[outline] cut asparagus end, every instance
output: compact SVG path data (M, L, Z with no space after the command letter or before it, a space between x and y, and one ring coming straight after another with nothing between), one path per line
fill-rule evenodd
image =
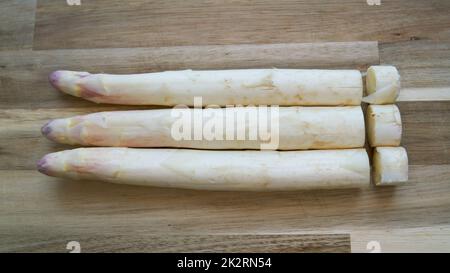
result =
M400 76L398 70L393 66L372 66L368 68L366 78L366 88L368 96L364 97L362 101L372 104L387 104L394 103L399 95L400 85Z
M408 159L406 151L403 147L376 147L374 151L373 159L374 177L375 186L395 185L407 182L408 178Z
M401 141L402 129L402 125L400 113L399 108L395 105L370 105L367 109L366 118L368 139L371 147L388 146L399 146Z

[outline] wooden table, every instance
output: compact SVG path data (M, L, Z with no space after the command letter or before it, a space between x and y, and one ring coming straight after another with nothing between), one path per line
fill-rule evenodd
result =
M311 251L368 252L367 247L384 251L450 251L450 1L381 0L381 5L368 5L365 0L315 1L295 0L223 1L216 0L158 1L81 0L81 5L70 6L64 1L7 1L0 2L0 251L37 251L67 252L66 245L69 241L79 241L82 251ZM50 142L40 135L40 128L48 119L104 110L132 108L95 104L57 92L48 84L48 73L57 69L83 70L92 72L131 73L177 69L204 69L270 67L301 68L356 68L365 70L369 64L395 64L401 73L403 87L399 104L404 125L403 145L407 148L410 160L410 182L400 187L276 193L209 192L114 185L93 181L69 181L47 177L35 171L35 162L46 153L71 148Z

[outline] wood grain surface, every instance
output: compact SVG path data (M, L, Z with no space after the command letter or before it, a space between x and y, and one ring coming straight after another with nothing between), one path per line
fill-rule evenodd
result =
M17 49L31 49L33 46L33 41L35 21L35 14L36 0L29 0L25 1L0 1L0 42L0 50Z
M6 1L0 3L0 162L0 252L67 252L66 243L79 240L83 252L146 252L150 251L171 252L255 251L262 252L368 252L367 243L377 241L385 252L410 251L450 251L450 18L450 2L443 0L432 1L404 0L381 1L381 6L368 6L364 0L283 1L146 1L142 0L122 1L81 0L81 6L69 6L63 1ZM73 181L47 177L35 171L36 161L46 153L72 148L51 142L40 135L40 127L49 119L99 111L138 108L95 104L57 92L48 84L47 73L57 69L87 70L91 72L130 73L182 69L213 69L279 67L294 68L355 68L364 71L370 64L396 64L402 76L402 88L399 105L403 122L403 144L407 149L410 161L410 181L400 187L363 189L260 193L232 192L209 192L116 185L92 181Z
M311 235L307 234L299 235L175 235L136 235L132 234L116 235L110 235L94 234L90 236L75 236L64 233L60 234L50 233L46 235L49 239L42 241L42 235L36 236L30 234L15 240L8 241L9 249L12 252L20 252L24 251L35 252L57 252L66 247L67 242L71 242L72 238L76 239L83 242L80 251L83 252L85 248L91 252L193 252L205 253L224 252L230 253L249 252L257 252L261 253L274 252L292 253L301 252L312 252L329 253L340 252L345 253L350 252L350 236L347 234L317 234ZM23 243L34 239L37 243L33 249L27 247L23 248Z
M420 1L396 0L384 1L380 6L369 6L365 0L318 0L314 1L302 0L281 0L277 1L263 0L252 1L214 0L193 0L187 1L169 0L151 1L135 0L127 1L126 5L120 0L105 0L89 1L79 6L68 7L64 1L39 1L37 6L34 49L137 47L232 44L288 43L336 41L373 41L388 42L419 39L440 39L448 37L450 24L450 2L446 0Z

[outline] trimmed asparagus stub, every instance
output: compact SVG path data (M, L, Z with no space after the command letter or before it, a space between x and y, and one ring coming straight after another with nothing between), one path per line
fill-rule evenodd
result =
M276 107L278 117L267 109L261 113L267 113L266 118L257 111L270 108L253 107L216 108L198 109L169 109L130 111L103 112L51 121L43 127L42 132L48 138L59 143L89 146L153 147L177 147L207 149L260 149L262 144L278 142L277 150L357 148L364 146L365 136L364 116L360 106L334 107ZM203 138L195 140L191 131L197 130L197 123L191 125L192 117L196 116L196 111L200 111L200 133ZM175 134L189 129L188 138L179 139ZM276 118L276 124L272 124L269 114ZM255 117L254 122L250 122L249 114ZM269 133L270 139L263 137L263 133ZM240 139L226 137L230 136L244 136ZM267 130L261 131L262 125L267 125ZM182 118L188 123L183 125Z
M367 109L366 117L367 123L367 130L369 143L371 147L386 146L399 146L401 141L402 131L402 125L400 113L399 108L395 105L369 105Z
M400 76L398 70L393 66L372 66L368 68L366 78L366 89L368 96L364 97L363 100L364 102L372 104L391 104L395 102L399 94L400 88Z
M407 182L408 178L408 159L406 151L403 147L376 147L374 151L373 157L374 179L375 185L379 186L390 185L395 185L401 183Z
M181 104L192 106L194 97L202 97L204 105L285 105L321 105L325 106L346 105L360 105L363 93L362 74L357 70L322 70L288 69L245 69L236 70L196 71L189 70L127 75L91 74L87 72L65 71L54 71L49 78L52 85L63 92L95 102L100 103L135 105L162 105L171 106Z
M144 149L122 148L80 148L48 154L38 162L38 170L46 175L76 179L93 179L122 184L206 190L249 191L262 191L343 188L356 188L370 185L370 169L368 157L365 149L298 151L279 152L275 151L210 151L179 149Z

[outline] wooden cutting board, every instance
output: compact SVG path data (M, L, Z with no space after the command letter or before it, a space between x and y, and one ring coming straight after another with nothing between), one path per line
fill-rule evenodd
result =
M81 6L70 6L63 1L31 1L1 1L0 9L0 157L0 251L50 251L65 252L68 241L78 241L83 251L271 251L366 252L380 247L382 251L450 251L450 16L450 1L382 1L380 6L370 6L364 1L267 1L157 1L81 0ZM396 65L401 73L403 88L398 105L402 115L404 132L402 145L406 147L410 158L410 181L406 185L389 188L262 193L230 192L209 192L114 185L93 181L72 181L46 177L35 170L36 161L46 153L72 148L50 142L40 135L40 128L48 119L106 110L136 109L132 107L98 105L59 93L48 84L47 75L55 69L86 70L92 72L133 73L180 69L210 69L275 67L286 68L357 68L363 71L370 65L379 63Z

